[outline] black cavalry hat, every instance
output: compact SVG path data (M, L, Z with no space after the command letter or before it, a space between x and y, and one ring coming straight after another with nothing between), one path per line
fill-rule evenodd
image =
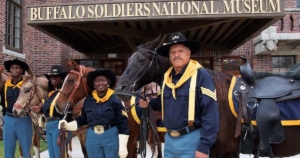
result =
M92 71L87 74L87 82L90 88L90 89L94 89L94 87L93 82L96 77L102 75L100 76L104 76L108 78L111 82L110 84L109 82L109 87L111 88L115 85L116 81L116 76L114 72L112 70L108 69L97 68L95 71Z
M24 70L22 74L23 75L26 73L24 72L29 70L29 67L26 62L22 61L18 59L14 59L12 60L8 60L4 62L5 69L9 72L10 72L10 68L12 64L13 66L13 64L18 65Z
M63 71L62 67L57 65L53 65L50 71L50 73L46 73L45 75L48 80L49 80L51 76L60 76L63 80L67 75L68 73L64 71Z
M177 33L172 33L169 38L169 43L166 43L162 46L158 48L157 48L156 52L160 55L162 56L169 57L169 50L171 46L178 44L182 44L186 46L191 50L191 54L193 54L199 51L201 47L201 43L197 41L189 41L185 38L183 34L179 32L175 32Z

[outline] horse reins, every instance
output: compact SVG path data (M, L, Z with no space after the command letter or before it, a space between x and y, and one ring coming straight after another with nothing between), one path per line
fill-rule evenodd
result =
M72 113L71 112L71 111L69 112L69 108L70 106L73 102L73 97L78 89L80 85L81 80L82 80L86 95L88 95L87 85L86 81L86 77L84 77L85 67L81 65L79 65L80 69L80 71L71 70L70 73L74 73L78 75L77 81L75 84L75 86L71 92L69 96L68 95L68 94L61 92L63 91L58 92L65 96L69 98L68 99L63 112L64 116L62 119L63 120L65 120L67 116L68 113ZM61 140L60 157L63 158L65 157L66 150L67 146L64 145L65 140L66 142L65 136L65 132L66 132L64 128L64 123L62 123L60 129L60 133L59 137ZM68 75L65 80L66 82L69 75Z
M67 104L66 105L63 113L64 113L65 116L63 117L66 117L66 115L68 112L70 104L73 103L73 97L75 94L80 85L82 79L84 89L87 96L88 94L88 92L86 82L86 77L83 76L85 71L85 67L81 65L80 66L80 70L79 72L74 70L71 70L70 73L74 73L78 75L77 82L76 81L75 86L72 91L70 95L68 96L68 94L61 92L63 91L58 92L67 97L68 97ZM68 76L67 76L65 80L67 80Z
M141 98L145 100L147 98L145 98L136 91L134 91L134 87L139 80L147 73L145 72L148 72L152 66L152 65L155 60L156 70L156 83L158 82L158 78L159 70L158 59L157 59L158 54L154 51L147 49L139 47L137 49L145 50L146 51L151 53L152 55L151 61L150 62L147 67L147 68L138 79L133 82L131 86L132 91L131 93L121 92L114 92L114 94L119 95L133 96ZM157 85L156 88L157 90Z
M31 79L28 79L28 82L31 82L34 86L33 85L34 89L35 90L31 90L30 95L30 96L25 103L25 106L23 107L20 105L16 104L15 103L13 107L16 109L20 109L24 112L28 114L34 122L37 122L29 111L30 111L29 106L29 105L32 100L35 94L37 96L40 102L42 102L42 100L38 94L39 93L36 93L38 87L37 86L37 77L34 77L34 82L31 81Z

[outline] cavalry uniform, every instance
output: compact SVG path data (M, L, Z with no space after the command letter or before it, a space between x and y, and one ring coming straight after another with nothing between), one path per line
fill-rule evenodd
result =
M54 90L48 93L48 99L46 99L41 109L42 112L46 122L46 134L48 149L50 158L59 158L60 156L60 146L57 145L57 138L59 137L60 131L57 127L58 125L59 120L60 120L64 117L61 115L56 111L54 106L56 101L57 95L58 97L59 90ZM71 121L72 119L72 113L68 114L66 119L67 121ZM68 141L71 137L71 132L68 132Z
M12 79L8 79L4 85L2 91L1 100L1 104L4 108L3 107L4 113L4 122L3 131L4 147L5 153L4 158L14 158L17 139L22 149L23 155L24 158L30 158L31 156L30 150L32 143L33 130L31 117L27 113L24 117L18 118L19 117L14 117L12 112L14 104L19 96L20 88L23 82L23 79L14 84L12 83ZM11 65L13 64L20 65L23 69L23 75L26 69L28 71L28 65L24 62L15 59L15 60L6 61L4 64L7 71L9 71Z
M120 100L117 99L116 95L113 95L113 90L108 89L106 96L100 99L97 94L96 90L93 91L92 95L88 95L85 100L83 106L81 115L76 119L78 126L87 125L89 126L86 137L86 144L88 155L92 157L99 158L118 158L119 142L118 138L118 134L123 134L127 135L129 134L127 114L124 110L125 109Z
M178 87L168 87L167 80L175 85L184 77L184 73L188 70L186 65L177 76L173 70L169 69L169 74L166 73L162 89L162 96L151 100L150 105L154 110L163 112L163 123L167 129L167 133L165 136L165 157L194 157L196 150L208 155L210 147L215 143L219 125L219 118L218 105L216 101L216 93L213 81L211 77L204 68L198 68L195 73L197 73L196 80L195 98L189 96L189 91L191 82L191 78L186 78L184 82ZM189 104L190 99L195 99L194 109L191 110ZM194 120L189 120L189 113L194 112ZM195 61L190 60L189 64L191 64Z

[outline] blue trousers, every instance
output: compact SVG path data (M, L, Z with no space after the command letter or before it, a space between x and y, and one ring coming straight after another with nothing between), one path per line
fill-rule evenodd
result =
M14 158L14 154L16 149L16 141L18 140L22 149L23 154L24 158L29 158L31 157L30 148L31 150L33 132L32 121L30 117L28 115L22 118L18 118L12 117L6 115L5 114L4 119L3 133L5 158Z
M196 151L199 144L201 135L200 134L200 129L199 129L187 134L178 137L174 137L170 136L167 132L165 135L165 139L164 156L166 158L194 158L195 156Z
M105 133L100 134L96 134L92 128L90 127L87 132L86 139L86 143L87 153L89 158L119 158L118 153L119 148L118 131L117 127L116 126L114 127L109 129L104 132Z
M60 121L56 120L58 121L51 121L46 123L46 134L48 149L49 153L49 157L52 158L59 158L60 156L60 146L58 146L57 141L57 139L60 133L60 130L58 128L58 122ZM71 138L71 132L68 132L68 143Z

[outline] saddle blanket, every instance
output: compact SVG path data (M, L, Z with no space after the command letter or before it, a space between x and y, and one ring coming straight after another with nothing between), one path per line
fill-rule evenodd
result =
M142 113L142 108L137 104L131 108L131 112L134 119L139 125L140 123L140 121ZM161 119L158 119L156 123L158 133L159 132L166 132L166 128L165 128ZM130 105L132 105L138 102L139 98L137 97L132 97L131 102L130 100Z
M280 116L281 122L283 126L295 126L300 125L300 95L299 98L297 98L285 101L280 102L276 102L277 105L280 112ZM237 78L236 77L232 77L232 78L228 94L228 98L230 109L233 115L237 118L237 114L238 108L239 105L238 100L235 99L233 90L236 83ZM255 119L256 121L256 113L257 107L255 107L253 113L252 122L250 122L254 125L257 125ZM252 105L251 105L249 106L254 106Z

